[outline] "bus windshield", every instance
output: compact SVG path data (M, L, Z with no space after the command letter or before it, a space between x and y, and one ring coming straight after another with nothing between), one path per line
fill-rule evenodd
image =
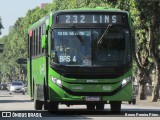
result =
M116 66L123 65L129 62L130 60L131 55L130 48L129 31L128 31L124 29L116 29L110 28L105 34L104 33L105 29L79 29L77 28L75 32L73 29L54 29L52 33L51 55L51 61L58 64L66 66ZM78 31L79 35L83 40L84 44L82 44L78 37L76 35L76 31ZM100 41L100 37L104 34L102 39Z

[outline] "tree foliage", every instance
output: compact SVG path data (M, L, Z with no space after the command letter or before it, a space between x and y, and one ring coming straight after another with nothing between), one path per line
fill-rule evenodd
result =
M2 54L0 54L0 60L1 60L0 64L1 68L0 71L1 77L1 81L8 81L21 78L20 77L20 66L17 62L17 59L20 58L27 58L27 32L30 25L37 21L44 16L49 13L49 11L53 9L54 7L54 5L50 4L45 4L47 5L43 8L41 8L37 7L32 10L30 10L28 11L26 16L22 18L18 18L14 25L13 29L10 31L8 35L0 39L0 42L3 42L4 44L4 50ZM25 64L23 68L26 69L26 68ZM24 71L26 71L25 69Z
M1 19L1 16L0 19L0 36L1 34L1 30L3 27Z

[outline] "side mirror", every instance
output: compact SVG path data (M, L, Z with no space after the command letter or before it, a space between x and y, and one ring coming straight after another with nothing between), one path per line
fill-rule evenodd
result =
M43 50L46 46L46 35L42 35L42 43L41 46Z

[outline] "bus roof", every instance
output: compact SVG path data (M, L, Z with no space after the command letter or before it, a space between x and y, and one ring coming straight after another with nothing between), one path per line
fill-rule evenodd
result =
M53 13L64 12L89 12L96 11L99 12L97 11L102 12L114 12L127 13L128 15L128 12L120 9L114 8L109 8L101 7L98 7L94 8L83 8L71 9L59 10L55 12L52 13L55 14Z
M33 29L43 23L45 23L45 20L49 19L49 15L46 15L46 16L42 18L30 26L28 30L29 30Z

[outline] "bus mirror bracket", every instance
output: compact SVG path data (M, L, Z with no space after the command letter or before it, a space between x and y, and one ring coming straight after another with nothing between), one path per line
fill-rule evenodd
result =
M41 45L42 49L46 48L46 35L42 35L42 44Z

